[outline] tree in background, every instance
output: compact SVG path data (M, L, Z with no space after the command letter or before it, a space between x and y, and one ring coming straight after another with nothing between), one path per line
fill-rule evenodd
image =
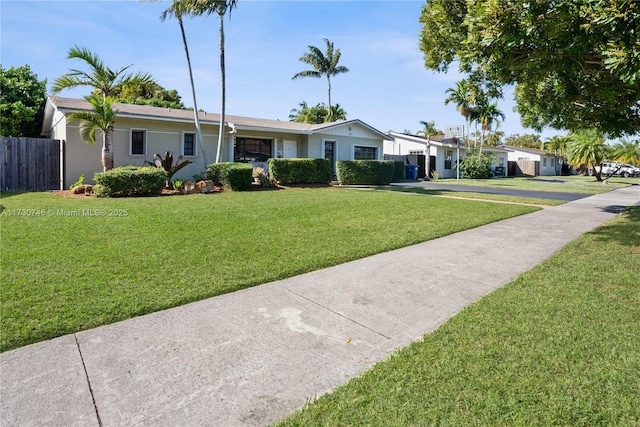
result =
M185 109L180 96L176 90L167 90L153 81L138 83L134 82L124 84L113 101L128 104L147 105L166 108L177 109Z
M40 137L46 96L46 80L38 80L38 76L32 72L29 66L11 67L6 70L0 66L0 134L4 136L25 137Z
M113 96L117 96L125 86L130 85L134 86L155 83L149 73L124 73L130 66L122 67L116 70L107 67L98 56L87 49L74 46L69 50L68 59L80 59L89 67L89 71L74 69L56 79L53 84L54 94L59 94L62 90L85 86L93 88L93 94L86 98L93 105L93 114L102 118L94 128L94 130L99 128L105 132L103 141L102 154L103 170L105 171L113 168L114 163L113 154L113 136L116 113L111 107ZM84 119L77 116L77 119L85 121L90 125L95 117ZM83 128L81 123L81 138ZM103 102L96 102L101 98ZM108 118L109 123L105 122Z
M480 147L484 146L486 132L491 130L492 125L496 122L499 127L500 121L505 119L505 115L498 107L497 102L492 102L486 95L482 95L477 101L475 108L475 115L476 119L481 125L482 130Z
M567 147L567 153L569 162L573 165L584 170L592 170L594 175L598 181L602 181L601 173L602 169L596 169L596 166L600 166L606 160L610 153L611 147L605 143L605 138L597 129L590 129L588 130L581 130L569 135L570 141Z
M324 40L326 44L325 54L318 48L314 46L308 46L309 51L298 59L314 68L311 70L307 70L296 73L292 78L294 80L303 77L309 77L320 78L326 75L328 86L328 102L327 106L332 106L331 95L331 77L343 73L350 71L346 66L338 65L341 55L340 49L334 49L333 43L326 38ZM333 121L337 119L333 117L331 109L327 107L328 112L326 121Z
M422 29L420 42L427 68L445 73L453 62L457 63L462 73L478 73L498 85L516 85L515 94L518 110L525 125L540 131L546 126L577 131L586 127L594 128L610 137L640 133L640 46L637 42L637 33L640 26L640 15L637 2L626 0L555 0L515 0L511 1L467 0L429 0L423 8L421 16Z
M324 103L319 103L315 106L309 107L307 103L304 101L299 104L300 109L291 109L289 117L289 121L314 124L319 124L327 122L328 109ZM331 108L333 120L347 120L347 113L338 103Z
M471 88L470 80L462 80L457 82L455 88L449 88L444 92L450 95L444 101L445 105L452 103L456 104L456 109L465 119L467 127L467 135L466 140L467 144L470 144L470 124L473 111L473 107L475 100Z
M636 166L640 166L640 140L632 141L626 140L622 140L612 146L612 159L624 163L628 163Z
M540 135L536 134L527 134L523 135L516 134L508 136L505 140L505 144L508 145L517 147L543 149L543 144L541 140Z
M430 176L430 157L431 137L434 136L443 135L444 133L440 130L436 129L435 121L420 121L420 123L423 127L423 130L419 131L418 134L422 133L427 138L426 151L426 175L428 179Z
M547 138L543 145L544 150L550 151L554 152L555 156L561 158L561 173L564 174L569 172L567 166L566 160L567 148L570 141L570 137L557 135L550 138Z

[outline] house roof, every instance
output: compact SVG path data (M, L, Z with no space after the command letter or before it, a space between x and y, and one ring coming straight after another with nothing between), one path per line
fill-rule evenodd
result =
M436 145L444 146L457 147L459 142L461 148L465 148L466 144L460 139L456 139L440 135L438 136L432 136L430 139L430 143ZM402 139L413 142L426 145L428 141L426 136L413 135L404 133L394 132L390 131L387 136L387 140L392 139Z
M225 119L228 125L232 125L238 129L247 130L277 131L286 133L305 134L321 133L326 130L333 128L350 125L358 125L372 132L384 140L388 136L358 119L318 124L313 124L248 117L226 114ZM192 122L194 118L192 110L184 110L142 105L116 103L112 104L120 117L179 122ZM77 111L89 111L93 108L90 103L82 99L58 97L47 98L43 128L43 134L48 133L52 125L53 112L55 108L65 114ZM201 124L220 125L220 115L206 112L199 112L198 116Z
M513 146L507 145L503 145L504 149L508 151L514 152L515 151L519 151L531 154L540 155L544 155L555 156L555 153L547 151L534 148L524 147Z

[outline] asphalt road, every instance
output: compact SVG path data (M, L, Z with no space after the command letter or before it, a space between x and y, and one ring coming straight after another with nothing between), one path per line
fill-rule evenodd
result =
M392 183L391 186L408 187L413 187L422 188L430 190L437 190L459 192L467 192L493 194L521 197L526 197L557 200L570 201L578 200L590 196L590 194L542 191L522 190L499 188L494 188L470 186L424 182L404 182L400 183Z

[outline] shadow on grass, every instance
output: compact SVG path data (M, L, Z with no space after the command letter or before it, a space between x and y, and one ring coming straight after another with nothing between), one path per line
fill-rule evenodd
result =
M612 239L625 246L633 247L640 251L640 206L634 206L627 208L620 206L612 206L605 208L605 211L619 214L622 221L617 221L598 228L590 233L595 236L597 241L611 241Z

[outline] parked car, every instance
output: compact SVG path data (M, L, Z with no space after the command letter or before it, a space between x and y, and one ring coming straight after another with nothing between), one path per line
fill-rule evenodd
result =
M605 161L601 166L595 166L595 172L603 171L601 173L604 175L613 175L625 177L636 177L640 176L640 168L634 166L629 164L621 164L621 163Z
M640 168L634 166L629 164L622 164L620 168L615 174L620 175L624 177L640 177Z

